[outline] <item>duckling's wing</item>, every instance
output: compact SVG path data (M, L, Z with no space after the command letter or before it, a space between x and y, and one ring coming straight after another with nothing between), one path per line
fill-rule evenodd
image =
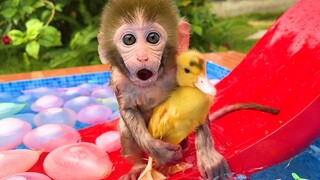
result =
M148 128L150 133L154 138L161 139L165 136L168 131L172 128L172 124L175 118L176 120L179 116L177 109L177 108L170 106L168 106L168 103L164 103L155 108L151 118L149 122Z

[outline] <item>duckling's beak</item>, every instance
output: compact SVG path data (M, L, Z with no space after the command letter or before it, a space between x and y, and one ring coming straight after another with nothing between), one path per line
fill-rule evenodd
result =
M202 76L198 76L197 82L194 83L195 86L203 92L212 96L215 96L216 95L216 91L215 87L211 84L207 78Z

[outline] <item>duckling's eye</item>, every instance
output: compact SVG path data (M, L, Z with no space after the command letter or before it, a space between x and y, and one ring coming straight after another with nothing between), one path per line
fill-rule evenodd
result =
M187 73L187 74L191 72L190 69L186 68L184 68L185 73Z

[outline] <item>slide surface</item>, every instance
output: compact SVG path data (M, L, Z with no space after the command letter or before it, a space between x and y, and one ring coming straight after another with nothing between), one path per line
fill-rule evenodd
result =
M244 110L232 113L212 123L211 128L216 147L227 159L231 169L234 172L248 175L286 160L305 150L320 134L320 16L320 3L316 0L300 0L282 16L276 22L236 68L216 86L218 94L215 103L211 110L214 111L228 104L244 102L254 102L274 107L282 111L277 116L251 110ZM117 121L109 122L80 130L83 141L94 142L96 137L107 131L116 129ZM131 164L122 159L119 151L110 154L111 160L114 164L115 168L113 172L107 179L116 179L123 174L129 171ZM183 173L175 175L169 179L192 179L199 176L195 165L194 168ZM185 156L186 161L196 163L193 135L189 138L190 146ZM29 171L43 172L42 165L44 154L38 164Z

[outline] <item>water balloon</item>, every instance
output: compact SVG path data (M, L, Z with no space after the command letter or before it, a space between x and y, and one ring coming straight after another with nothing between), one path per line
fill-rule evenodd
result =
M20 144L22 143L24 135L31 130L32 126L28 123L19 119L13 118L7 118L0 120L0 151L5 150L13 149L14 148Z
M30 95L21 95L19 96L12 101L14 103L22 104L26 104L26 105L20 112L20 113L31 112L32 112L31 108L31 104L37 99L34 96Z
M47 109L37 114L34 118L34 122L37 126L41 126L47 124L63 124L71 126L74 126L76 121L76 113L73 111L67 108L63 108L56 107L48 109Z
M31 105L31 109L36 112L40 112L47 109L54 107L59 107L63 105L64 101L63 99L57 96L53 95L46 95L44 96L43 96L38 99Z
M42 96L49 95L53 95L57 93L57 90L53 88L43 87L40 87L36 88L27 90L23 90L22 92L27 95L31 95L37 98L40 98Z
M1 119L12 116L13 115L19 112L24 108L25 104L8 103L0 103L0 119Z
M67 101L74 98L78 97L82 95L81 90L78 89L80 88L71 88L66 90L65 90L58 93L58 96L62 98L66 101Z
M109 120L112 120L120 118L121 116L119 111L115 111L109 118Z
M101 104L101 103L94 99L94 98L86 96L80 96L78 97L77 97L66 102L63 107L66 108L68 108L76 112L78 112L82 109L92 104Z
M115 96L115 94L112 88L108 87L109 88L104 88L94 89L91 94L92 97L99 98L107 98Z
M112 152L117 150L120 149L121 145L120 140L120 135L119 131L109 131L107 132L102 134L98 137L97 137L95 142L97 146L104 150L104 151L108 152Z
M0 180L50 180L52 179L47 176L43 174L34 172L25 172L23 173L19 173L11 175L1 179Z
M91 105L79 111L77 115L77 119L81 122L89 124L95 124L105 122L109 119L112 114L112 110L109 108L105 106L101 105Z
M112 169L112 164L107 153L92 143L88 143L82 142L83 143L78 143L66 145L58 148L49 153L45 159L43 164L45 172L52 178L58 180L62 180L66 179L71 180L81 179L92 180L102 179L106 177L111 173Z
M104 98L96 99L104 105L110 108L114 111L120 110L119 109L118 102L116 98L117 97L111 97L107 98Z
M86 90L90 92L93 90L102 87L100 85L91 83L85 83L83 84L82 84L78 86L76 86L80 89Z
M16 118L24 121L29 123L32 127L33 128L37 126L34 124L34 117L37 115L34 113L20 113L12 116L10 117L12 118Z
M3 178L13 174L25 172L31 168L37 161L39 157L42 152L40 151L36 151L24 149L20 149L18 150L17 150L0 151L0 178Z
M42 150L46 152L50 152L55 149L64 145L69 144L76 143L80 141L81 137L78 131L71 127L66 125L60 124L46 124L30 131L24 136L23 143L29 148L35 150Z

